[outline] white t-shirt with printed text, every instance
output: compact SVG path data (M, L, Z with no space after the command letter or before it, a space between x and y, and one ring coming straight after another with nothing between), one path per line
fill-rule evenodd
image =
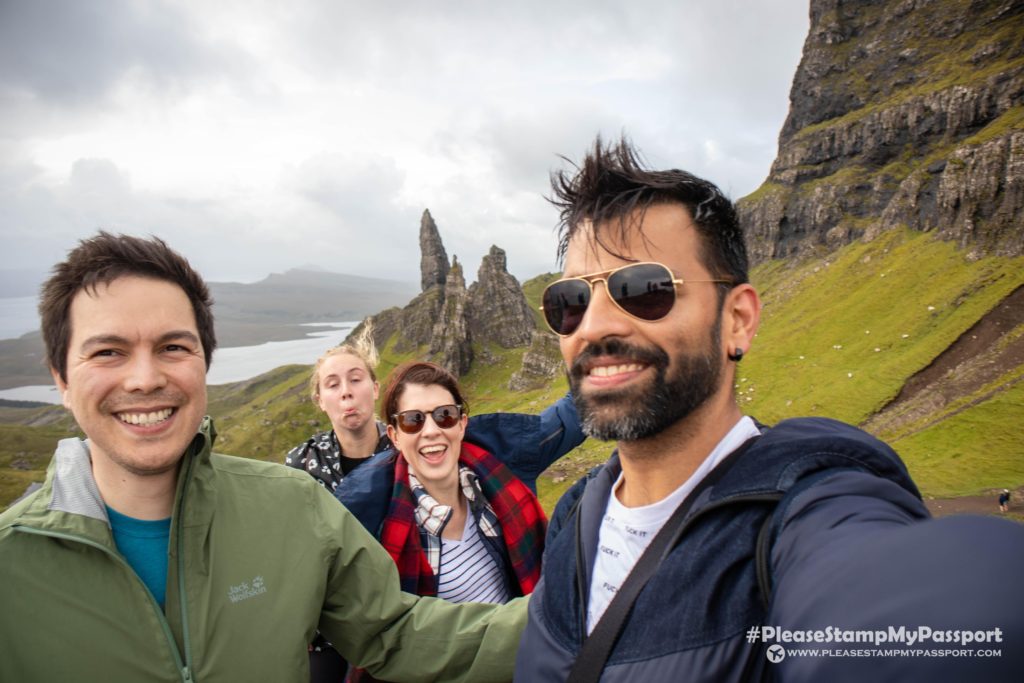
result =
M592 631L648 545L676 509L705 476L726 457L750 438L760 433L751 417L743 416L708 455L689 479L665 498L650 505L628 508L619 501L615 493L623 481L621 473L612 490L599 531L598 550L591 582L587 616L587 634Z

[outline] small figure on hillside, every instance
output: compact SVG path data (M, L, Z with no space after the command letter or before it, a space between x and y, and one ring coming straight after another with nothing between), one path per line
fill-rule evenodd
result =
M1004 513L1008 512L1008 506L1010 499L1010 492L1008 489L1004 489L1000 494L998 499L1000 512Z

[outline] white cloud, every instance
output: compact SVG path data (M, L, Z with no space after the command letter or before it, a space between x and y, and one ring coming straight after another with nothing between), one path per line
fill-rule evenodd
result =
M578 159L598 132L610 139L627 132L654 166L685 168L716 182L735 198L754 190L768 172L807 25L807 0L748 3L737 0L517 3L297 0L83 3L71 0L0 4L0 230L6 245L0 267L49 266L80 238L101 227L162 236L196 262L209 279L253 279L300 264L418 281L417 229L423 208L431 208L449 253L456 253L472 273L491 243L508 251L510 269L522 278L554 268L554 210L544 202L549 171L561 165L559 154Z

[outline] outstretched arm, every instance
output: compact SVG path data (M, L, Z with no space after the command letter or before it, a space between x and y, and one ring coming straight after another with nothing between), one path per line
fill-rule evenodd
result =
M585 437L580 426L580 421L570 394L565 395L538 415L531 415L516 413L492 413L470 417L466 439L491 453L509 467L518 478L535 490L536 477L556 460L569 452L584 441Z
M456 604L433 598L421 598L401 591L396 566L381 546L346 509L326 494L318 498L318 518L324 521L325 538L332 539L327 559L329 572L319 629L346 660L385 680L408 681L511 681L516 649L526 621L527 603L524 597L503 605L472 603Z
M862 473L846 472L819 484L794 500L772 553L777 583L766 625L806 632L833 630L833 642L788 644L788 648L857 652L859 656L788 656L778 664L771 664L782 681L941 680L995 680L1012 678L1024 668L1024 619L1019 608L1024 593L1019 584L1024 567L1024 528L1002 520L978 517L952 517L929 521L920 501L890 482ZM1001 633L1002 642L964 644L929 638L911 645L896 635L899 631L922 633L921 626L933 632ZM873 642L836 640L858 632L885 633ZM1000 656L978 656L982 650L1000 650Z

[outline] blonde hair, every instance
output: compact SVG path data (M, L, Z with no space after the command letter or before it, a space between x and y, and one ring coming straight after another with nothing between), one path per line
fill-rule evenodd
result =
M320 368L325 360L333 356L344 354L353 355L362 361L374 382L378 381L374 370L379 362L379 355L372 335L373 329L372 318L367 318L362 327L354 339L331 348L318 358L313 369L309 382L310 397L314 404L318 404L319 392Z

